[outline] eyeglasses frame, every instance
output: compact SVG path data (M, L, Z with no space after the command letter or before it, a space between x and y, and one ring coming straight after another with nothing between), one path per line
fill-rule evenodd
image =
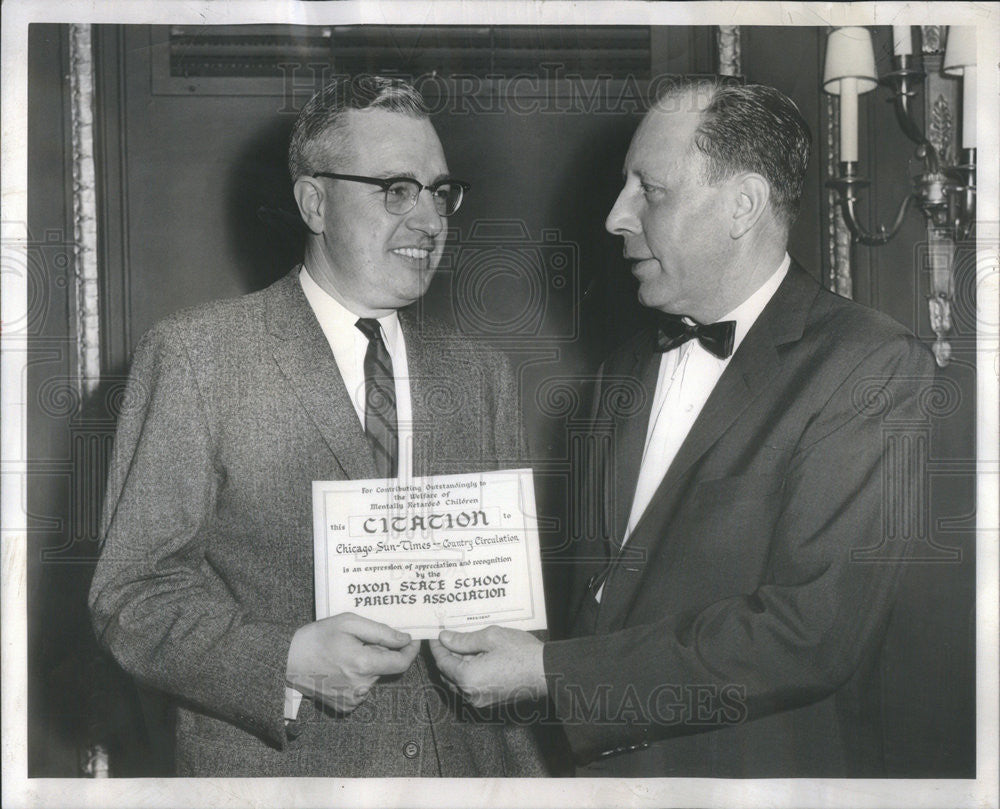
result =
M447 184L459 186L462 191L462 196L454 211L450 215L437 211L442 216L450 216L457 212L464 200L464 194L471 189L471 184L465 181L449 178L439 180L429 185L424 185L413 177L399 176L390 177L385 179L358 175L336 173L330 172L314 172L311 177L320 177L344 180L369 184L381 187L383 191L383 202L387 212L396 215L404 215L415 208L420 193L425 189L431 191L433 199L434 192L440 187ZM397 212L389 210L387 192L393 184L401 181L417 185L418 189L412 206L405 211Z

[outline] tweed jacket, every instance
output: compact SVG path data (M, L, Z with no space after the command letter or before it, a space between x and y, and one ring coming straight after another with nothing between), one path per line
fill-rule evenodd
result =
M595 510L603 528L579 542L575 636L545 645L545 669L556 710L584 775L728 777L883 776L879 693L890 685L879 668L879 653L902 565L926 496L917 460L929 418L921 402L935 379L931 353L897 322L820 288L806 272L794 264L726 368L627 543L621 546L639 468L657 375L654 333L644 331L604 363L593 426L614 448L591 459L589 480L597 480ZM599 604L595 599L593 579L612 560Z
M126 406L118 426L104 513L104 545L90 592L91 613L98 638L139 682L172 694L177 700L177 765L179 774L223 776L490 776L543 774L532 732L494 715L475 715L452 697L429 667L425 648L405 674L380 680L357 711L341 716L304 699L297 721L286 727L283 714L287 654L295 630L314 619L311 481L377 477L372 454L329 347L294 272L263 291L181 312L156 325L141 341L134 356ZM499 355L405 309L399 317L405 335L412 396L415 474L472 472L516 465L522 458L516 389L508 363Z

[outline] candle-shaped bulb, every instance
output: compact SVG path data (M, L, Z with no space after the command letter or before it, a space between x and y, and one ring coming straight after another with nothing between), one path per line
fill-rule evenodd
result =
M962 144L965 149L976 149L976 90L977 68L975 64L965 67L963 79L962 104L963 113L962 132Z
M844 162L856 162L858 158L858 102L857 79L853 77L841 78L840 93L840 160Z
M840 96L840 161L856 162L858 158L858 95L873 90L877 85L874 55L870 34L867 29L860 27L846 27L833 30L828 39L823 84L826 92Z
M950 26L948 30L946 50L943 65L943 72L948 75L959 76L963 79L962 98L962 146L967 149L976 147L976 111L977 47L976 28L972 26Z
M897 56L909 55L912 54L912 38L910 26L892 26L893 46L893 53Z

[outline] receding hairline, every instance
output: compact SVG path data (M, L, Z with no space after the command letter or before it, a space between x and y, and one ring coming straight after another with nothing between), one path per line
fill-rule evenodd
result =
M293 180L318 169L316 158L337 162L343 159L343 143L336 140L338 132L342 132L349 112L374 109L401 114L414 119L430 119L430 113L418 91L406 82L386 77L361 75L349 81L333 81L318 91L306 102L293 124L288 153L288 169Z
M430 115L417 111L399 110L376 106L361 108L348 108L339 113L337 121L328 126L318 135L313 138L306 144L306 148L315 156L322 155L333 164L342 164L351 162L357 156L362 145L355 142L361 136L357 131L356 121L365 120L362 116L372 113L377 113L383 116L400 116L416 122L425 121L438 138L436 129L433 125ZM330 165L333 170L344 166Z
M703 118L706 112L720 91L721 87L715 83L705 82L704 84L698 83L693 83L669 87L656 98L650 106L649 112L657 111L665 113L684 112L696 114ZM670 109L671 102L675 102L686 98L692 99L695 103L691 108L675 109Z
M666 116L677 115L691 121L688 143L689 150L708 160L708 157L696 142L700 127L706 121L706 113L718 93L719 86L709 83L703 84L688 84L670 87L660 94L650 107L643 119L642 123L649 119L655 112ZM694 103L689 109L686 99L691 99ZM703 87L709 92L698 92Z
M659 124L665 128L661 133L667 132L671 136L678 135L677 130L683 126L687 131L683 133L683 141L679 143L680 152L675 155L675 162L680 163L692 158L698 160L698 171L707 171L707 165L711 158L699 145L697 141L700 128L705 120L705 112L710 101L699 107L693 108L671 106L670 100L687 95L690 88L682 86L663 93L650 107L640 122L637 134L646 128L645 137L658 137L653 129L657 124L653 122L659 119Z

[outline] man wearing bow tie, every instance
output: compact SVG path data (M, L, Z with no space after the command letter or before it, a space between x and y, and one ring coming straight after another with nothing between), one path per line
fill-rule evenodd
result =
M640 332L604 363L595 397L594 431L610 438L608 453L593 452L580 493L600 514L596 536L576 536L576 616L570 638L542 644L524 633L494 627L468 634L444 632L433 650L448 680L477 705L545 695L564 729L581 775L759 777L882 776L879 653L890 611L921 480L899 456L909 428L926 423L919 396L934 378L931 354L894 320L823 290L786 252L788 231L797 211L809 155L809 130L791 101L772 88L694 80L675 85L651 108L633 138L624 166L624 185L605 225L623 239L641 303L657 312L658 328Z

